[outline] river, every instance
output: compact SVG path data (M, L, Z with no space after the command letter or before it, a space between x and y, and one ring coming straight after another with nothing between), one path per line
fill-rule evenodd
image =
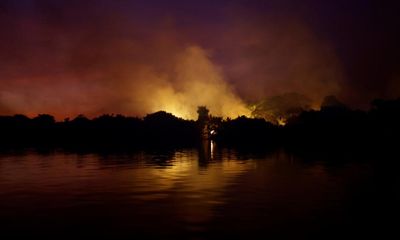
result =
M377 235L381 237L395 233L398 226L399 175L394 167L389 167L374 155L343 152L333 154L322 151L308 154L296 154L283 149L268 151L251 151L221 148L213 142L206 146L190 149L142 150L123 152L80 152L60 150L40 151L30 149L18 151L0 152L0 229L3 236L69 237L98 236L113 238L139 236L143 237L203 239L226 237L243 237L257 234L263 238L334 238L348 236L356 237Z

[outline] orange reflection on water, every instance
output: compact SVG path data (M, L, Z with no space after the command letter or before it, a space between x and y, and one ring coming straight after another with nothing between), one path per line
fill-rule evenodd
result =
M169 210L174 212L174 216L183 218L182 220L188 223L198 224L206 222L213 217L213 208L217 205L223 204L225 200L223 196L224 190L235 183L235 178L256 167L255 162L251 160L241 161L234 159L218 159L215 142L208 142L208 145L200 151L206 150L206 152L201 154L194 152L174 152L171 163L166 166L149 168L145 166L141 169L136 169L130 173L133 183L132 187L136 192L140 189L142 193L133 195L134 200L145 201L164 201L169 206ZM202 155L209 156L201 160Z

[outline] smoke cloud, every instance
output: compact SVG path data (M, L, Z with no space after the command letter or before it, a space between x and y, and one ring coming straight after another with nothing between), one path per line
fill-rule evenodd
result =
M353 93L340 59L332 42L318 34L308 22L304 21L304 15L297 15L293 9L286 11L275 11L282 6L276 1L265 7L269 12L258 11L251 3L262 5L264 1L249 1L249 5L238 1L205 4L182 1L171 3L157 2L158 9L145 1L66 1L26 0L17 2L4 0L0 5L0 25L2 33L0 40L0 114L22 113L31 116L41 113L49 113L61 119L82 114L91 117L106 113L117 113L140 116L156 111L163 110L184 118L196 118L197 105L206 105L214 116L234 117L250 114L247 105L275 95L293 92L305 95L314 101L316 107L326 95L343 95L343 91ZM397 80L391 84L397 86Z
M197 118L197 106L208 106L213 115L227 117L236 117L250 114L249 110L241 99L235 95L233 89L224 80L221 72L210 60L206 52L198 46L190 46L183 51L177 58L172 76L157 76L150 72L141 77L148 80L134 91L132 102L139 102L138 106L133 107L143 106L142 112L152 112L162 110L173 113L180 117L191 119Z
M270 15L266 16L253 16L249 13L235 12L234 16L243 16L232 22L233 27L225 32L224 40L225 44L221 51L225 60L225 68L228 78L240 91L241 96L248 101L258 101L267 97L293 92L305 95L313 100L314 105L318 106L323 98L328 95L335 95L340 94L342 84L345 78L343 73L341 64L331 44L314 33L301 19L285 16ZM235 39L234 43L228 39Z

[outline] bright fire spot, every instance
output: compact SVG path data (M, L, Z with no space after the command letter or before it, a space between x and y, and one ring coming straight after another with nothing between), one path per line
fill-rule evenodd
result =
M321 108L321 103L317 102L315 102L311 105L311 109L315 111L319 111Z
M283 126L287 125L286 124L286 119L285 119L281 117L279 118L277 118L278 125Z

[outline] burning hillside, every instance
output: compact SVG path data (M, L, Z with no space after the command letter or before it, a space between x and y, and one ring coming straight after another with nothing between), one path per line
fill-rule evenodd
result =
M278 95L266 98L251 106L252 113L251 116L255 118L263 118L268 121L274 124L279 125L285 125L286 121L291 117L295 116L299 114L303 111L310 110L312 105L312 101L305 96L297 93L285 93L287 94Z

